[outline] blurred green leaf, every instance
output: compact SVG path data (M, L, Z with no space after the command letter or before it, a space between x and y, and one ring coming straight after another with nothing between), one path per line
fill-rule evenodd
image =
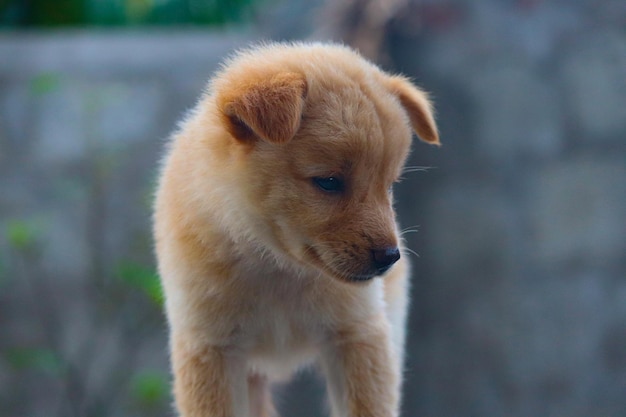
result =
M140 405L144 407L153 407L162 403L167 399L169 391L168 377L161 372L157 371L144 371L135 375L131 381L131 394L133 399Z
M59 88L60 83L60 79L58 74L52 73L42 73L37 76L31 80L31 92L36 95L43 95L54 91Z
M118 268L117 275L119 279L128 285L139 290L147 296L160 307L162 307L164 301L164 297L158 274L152 269L136 263L128 261L125 261L120 264Z
M53 1L47 0L31 0L27 2L23 1L20 3L25 3L26 13L26 21L31 24L43 26L59 26L76 24L84 19L84 0L57 0Z
M47 27L96 25L97 26L148 25L179 25L193 24L218 26L230 23L243 22L250 20L256 10L267 0L102 0L0 0L0 24L7 24L11 26L28 26Z
M32 223L22 220L11 220L6 227L6 237L10 245L17 250L26 250L32 247L35 243L37 236L37 228Z
M17 370L23 370L32 369L53 374L60 374L63 368L62 362L58 355L53 350L42 348L25 348L13 348L6 351L4 356L9 364Z

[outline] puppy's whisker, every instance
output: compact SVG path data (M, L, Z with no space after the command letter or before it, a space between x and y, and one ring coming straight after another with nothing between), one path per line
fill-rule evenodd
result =
M405 253L411 254L418 258L420 258L420 255L416 252L409 248L405 247L404 246L401 250L402 254L407 254Z
M400 236L404 236L405 234L412 233L416 233L420 231L416 229L411 229L413 230L407 230L400 233Z
M415 226L411 226L403 229L399 231L399 235L400 239L404 240L405 235L411 233L415 233L419 232L420 225L416 225Z
M418 233L419 231L419 229L410 229L402 231L399 234L400 237L402 237L407 234L412 233Z
M420 227L420 225L412 225L414 226L409 226L402 229L401 230L400 232L403 232L409 230L418 230Z
M429 170L436 169L436 167L426 166L407 166L402 170L402 174L416 172L428 172Z

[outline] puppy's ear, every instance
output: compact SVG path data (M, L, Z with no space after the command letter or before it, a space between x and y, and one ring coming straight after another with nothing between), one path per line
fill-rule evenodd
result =
M431 144L440 146L439 136L433 114L433 107L426 93L412 84L409 80L401 76L392 76L386 78L386 84L388 89L399 98L400 102L407 112L412 126L418 137L425 142Z
M230 133L239 140L250 140L258 137L271 143L284 143L289 141L299 129L307 88L306 80L302 74L291 72L283 72L267 78L257 79L253 81L245 81L241 84L224 89L219 95L217 101Z

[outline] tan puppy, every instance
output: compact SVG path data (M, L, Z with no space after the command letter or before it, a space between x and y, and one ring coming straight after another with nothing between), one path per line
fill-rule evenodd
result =
M438 144L438 134L426 95L402 77L388 75L344 46L316 44L271 44L237 54L214 78L202 99L174 136L162 172L156 201L155 234L159 268L166 296L177 407L184 417L239 417L276 415L271 399L270 384L313 362L318 363L326 378L333 417L389 417L398 415L407 297L407 263L400 255L398 230L392 205L391 187L401 174L411 141L411 126L426 143Z

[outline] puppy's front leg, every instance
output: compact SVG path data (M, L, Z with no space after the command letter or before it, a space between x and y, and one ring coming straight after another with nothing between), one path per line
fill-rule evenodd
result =
M336 339L323 351L321 360L323 370L326 376L328 393L333 417L397 417L399 404L399 381L398 368L391 349L387 325L364 325L338 334Z
M245 367L239 358L220 347L208 346L191 348L184 343L184 339L174 337L172 347L172 362L174 374L174 389L177 406L181 417L248 417L247 380L245 374Z

